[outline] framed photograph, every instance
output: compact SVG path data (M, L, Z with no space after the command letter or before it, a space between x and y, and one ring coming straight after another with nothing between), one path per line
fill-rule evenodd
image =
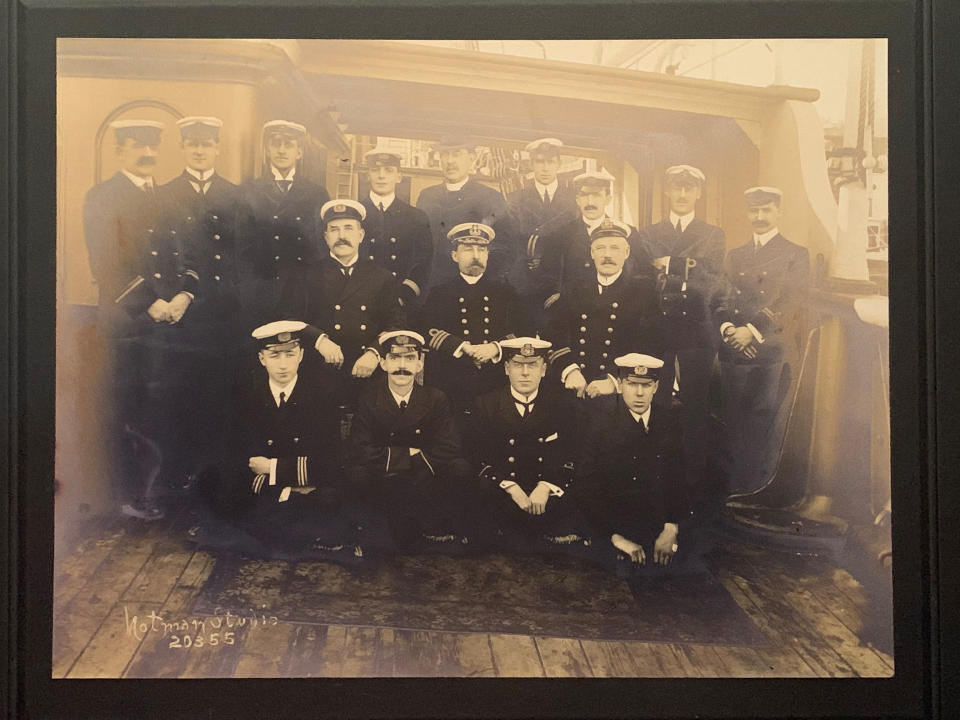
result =
M354 717L948 717L937 691L943 648L933 575L952 555L933 532L946 521L935 478L941 360L933 361L934 257L929 112L921 3L843 4L463 6L15 6L11 208L15 213L16 358L16 471L10 497L16 658L9 675L18 713L31 717L349 716Z

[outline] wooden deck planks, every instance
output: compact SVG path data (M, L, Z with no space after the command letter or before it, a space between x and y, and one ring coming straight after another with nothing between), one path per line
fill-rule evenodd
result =
M150 623L147 619L151 611L160 610L160 603L117 603L93 636L67 674L66 678L120 678L145 637L149 634Z
M610 641L581 640L581 645L587 659L589 666L594 677L612 677L616 678L631 677L638 677L640 672L630 652L622 642Z
M532 637L519 635L491 634L489 638L497 677L544 677L545 673L535 641Z
M592 675L588 661L583 649L578 639L546 637L535 637L535 643L539 652L546 677L588 677Z
M286 674L291 677L336 677L340 671L341 659L346 638L346 628L342 626L300 624L295 626L290 638L283 662Z
M282 622L275 625L260 625L253 627L248 623L238 630L237 642L242 644L242 653L232 676L239 678L258 677L271 678L282 677L287 674L283 671L286 667L285 660L292 636L296 627L293 623Z
M100 565L126 535L124 528L118 524L112 523L80 543L71 553L62 556L59 552L55 558L54 584L52 603L55 612L65 607L78 593L96 572Z

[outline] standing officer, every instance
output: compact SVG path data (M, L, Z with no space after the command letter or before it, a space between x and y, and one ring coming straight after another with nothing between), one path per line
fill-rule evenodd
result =
M304 178L298 164L303 155L306 130L303 125L285 120L272 120L263 125L264 151L267 161L263 174L258 178L248 181L243 187L245 217L243 223L243 268L246 322L252 327L272 319L281 288L294 270L319 256L317 229L319 209L330 199L326 189Z
M505 280L490 275L487 269L490 246L495 236L493 229L481 223L465 223L454 227L448 233L450 263L459 270L458 276L432 289L424 307L422 324L427 330L430 354L426 375L428 382L443 390L459 413L470 408L476 397L498 386L502 380L497 366L501 358L501 348L498 341L514 336L524 325L521 309L513 289Z
M504 371L508 379L507 384L480 397L472 414L473 427L471 433L474 463L487 487L493 519L506 538L507 548L524 552L536 551L543 543L567 545L575 542L582 547L588 533L569 493L578 445L573 413L568 397L540 387L547 368L546 356L551 344L538 338L521 337L502 341Z
M506 203L499 192L469 177L476 162L476 144L468 138L447 136L441 139L437 146L444 181L440 184L424 188L417 199L417 206L427 214L433 234L433 264L430 276L431 287L441 284L454 277L454 271L448 260L447 235L453 227L466 223L479 223L493 228L501 238L490 249L490 272L496 276L508 271L512 257L512 249L509 245L509 214Z
M551 312L548 336L556 348L550 355L551 366L560 370L559 378L566 388L575 392L577 396L593 398L614 394L616 390L614 358L626 348L640 343L643 347L660 348L663 342L662 323L656 303L655 285L650 277L629 276L626 269L631 250L629 243L631 228L626 224L606 218L592 231L590 240L591 266L594 270L589 277L581 277L566 288Z
M661 567L670 564L679 549L681 528L689 516L684 490L682 432L678 416L671 407L652 407L652 399L657 392L663 361L645 354L630 353L614 359L618 370L622 401L590 426L577 470L576 489L578 500L597 530L601 546L609 542L618 571L646 564L649 559Z
M183 172L160 188L165 208L165 226L177 232L196 260L200 277L200 292L195 304L182 322L187 330L184 345L182 396L190 399L181 415L182 440L176 445L190 449L191 458L184 458L183 474L193 472L220 455L227 408L222 401L231 386L243 332L240 320L237 226L239 207L239 188L216 172L215 165L219 155L222 121L215 117L187 116L177 122L185 165ZM205 373L212 361L219 369L217 373ZM184 442L193 437L194 443Z
M91 270L99 288L98 324L105 347L106 366L101 376L112 384L112 393L104 393L107 435L110 441L111 473L123 482L117 489L124 514L151 519L163 517L154 497L153 479L159 474L164 450L156 442L169 431L172 420L163 387L164 373L170 370L171 357L164 349L175 346L180 333L179 324L199 289L199 273L175 229L160 231L161 206L154 184L153 175L163 124L147 120L125 120L112 123L120 169L115 175L88 191L84 206L84 230ZM140 465L144 451L151 456L148 480L139 481L145 470Z
M365 251L367 258L390 271L400 284L401 299L408 308L417 302L426 291L433 257L433 244L427 214L396 197L396 188L402 179L400 154L375 148L364 155L371 189L368 196L359 200L366 210L364 226L366 244Z
M511 193L507 200L518 245L516 249L517 259L513 265L509 278L525 305L541 308L548 294L544 285L541 264L544 253L543 240L550 237L561 227L575 220L579 213L573 188L559 183L558 174L560 167L562 142L555 138L541 138L530 143L524 148L530 157L534 179L533 184Z
M399 300L399 284L389 271L371 261L360 258L360 246L364 236L362 224L366 212L363 205L353 200L329 200L321 209L323 233L328 250L327 257L304 266L288 280L283 289L279 310L281 317L300 317L309 324L303 333L306 342L317 350L325 362L341 371L341 376L364 379L372 375L381 360L376 339L381 332L401 327L404 322L404 312ZM342 401L352 405L357 388L355 383L344 384Z
M304 350L301 343L306 323L286 320L273 322L253 330L259 362L266 372L253 382L242 384L233 395L228 433L228 448L217 475L205 475L199 490L207 508L213 513L212 522L193 535L200 543L218 546L230 545L248 553L291 559L312 556L352 562L356 560L356 526L342 516L339 444L330 440L339 435L339 418L331 384L301 369Z
M395 330L380 337L381 366L386 376L367 385L361 395L351 428L349 458L352 492L372 506L379 518L385 519L390 528L394 547L402 552L409 551L418 540L451 544L470 535L477 524L475 513L479 496L461 447L460 437L446 396L436 388L418 385L414 378L423 368L424 338L413 330Z
M543 246L542 271L543 279L547 294L545 309L553 304L564 289L584 278L591 278L594 273L590 250L590 235L605 220L612 220L607 213L607 208L612 200L612 186L614 178L605 170L583 173L574 178L573 185L579 216L559 228L547 237L540 239ZM654 275L636 229L629 227L628 243L631 255L627 269L629 275Z
M695 214L697 200L701 197L705 176L699 169L688 165L677 165L666 169L664 193L670 204L669 217L641 232L644 246L659 273L658 281L659 301L668 332L669 343L664 352L664 366L661 380L666 390L659 395L662 402L670 402L676 376L675 368L679 366L679 391L687 452L687 468L692 484L701 485L706 479L706 458L708 442L708 402L713 365L720 340L710 314L713 298L723 285L722 266L726 243L724 231L697 218Z
M802 351L802 309L808 285L809 261L807 249L792 243L779 233L778 223L781 213L782 191L772 187L754 187L745 191L749 218L754 232L751 241L730 251L727 257L727 275L731 287L726 298L716 309L715 317L723 342L720 348L723 417L726 426L730 490L748 490L760 488L769 474L768 462L773 449L772 428Z

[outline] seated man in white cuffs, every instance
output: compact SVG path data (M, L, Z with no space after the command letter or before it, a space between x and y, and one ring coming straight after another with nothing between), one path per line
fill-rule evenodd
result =
M638 352L616 357L621 398L611 412L603 414L590 427L578 467L576 479L578 500L597 530L597 544L608 549L604 559L615 560L618 573L627 568L653 565L666 566L672 562L681 544L680 529L690 517L685 489L682 433L678 413L671 408L652 407L651 402L657 390L663 361Z
M578 443L575 425L575 410L569 394L540 386L547 369L546 358L552 343L533 337L521 337L502 341L504 371L509 382L478 399L471 417L473 425L470 437L475 465L486 488L492 518L501 534L504 549L526 553L575 545L579 548L589 546L589 534L570 492Z
M238 533L207 528L200 540L204 544L234 546L247 552L281 558L314 557L352 560L362 554L356 544L355 525L342 517L340 495L339 415L332 387L299 370L304 351L300 341L306 323L286 320L263 325L252 332L258 347L258 358L267 375L238 390L227 443L229 449L216 477L206 477L200 488L201 495L213 513L231 524Z

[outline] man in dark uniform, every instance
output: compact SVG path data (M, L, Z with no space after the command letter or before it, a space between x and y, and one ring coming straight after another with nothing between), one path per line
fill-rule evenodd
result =
M463 223L480 223L493 228L501 238L490 249L490 273L497 276L506 272L511 264L513 250L510 246L510 220L506 203L501 193L469 177L476 162L475 142L463 137L443 137L437 146L444 183L422 189L415 205L427 214L433 235L433 264L430 276L430 286L434 287L454 278L454 269L448 261L447 235L452 228Z
M530 307L541 308L549 293L545 287L541 264L544 253L543 240L549 238L561 227L574 221L579 215L573 188L559 183L558 176L561 162L560 153L563 143L555 138L542 138L529 143L524 150L529 154L533 172L534 183L512 193L506 198L517 243L517 258L508 277L524 304ZM541 313L537 313L536 327L539 323Z
M768 478L770 457L776 446L771 434L781 404L793 378L802 350L802 309L808 286L809 258L807 249L788 241L778 230L783 192L774 187L753 187L745 192L753 236L750 242L730 251L726 263L730 287L725 299L715 310L715 319L723 341L720 348L722 412L727 433L728 479L732 492L757 490Z
M194 540L204 545L227 546L252 554L288 559L315 557L353 562L362 554L358 547L356 525L343 517L340 446L330 440L340 433L333 386L299 369L304 353L301 341L306 324L298 321L277 321L253 330L259 360L267 375L236 389L228 431L229 445L218 474L205 476L199 488L207 509L213 514L208 523L193 531Z
M657 399L667 404L671 401L676 375L675 367L679 367L679 392L687 452L686 464L690 482L700 487L698 493L703 498L719 489L703 486L712 479L707 477L708 403L713 366L720 340L712 320L711 309L714 297L723 285L723 260L726 244L724 230L696 218L696 202L700 199L705 176L699 169L688 165L677 165L666 169L664 186L670 207L668 218L642 231L642 241L659 274L658 283L660 305L668 332L669 343L664 352L664 366L661 379L663 390Z
M661 317L657 307L654 281L648 277L630 276L625 269L631 251L628 240L632 231L626 224L606 218L594 229L590 238L593 273L588 277L582 277L565 289L559 300L552 308L547 337L553 342L555 349L550 356L550 363L559 373L559 380L579 397L595 398L614 395L616 391L614 358L628 347L641 343L643 347L660 348L664 342Z
M579 216L542 238L543 254L541 265L543 281L546 294L545 308L549 308L556 300L564 289L585 278L591 278L594 273L590 255L590 235L603 221L612 219L605 212L612 199L613 177L604 170L583 173L574 178L573 185ZM637 230L631 227L628 239L630 256L626 269L628 275L653 276L653 271Z
M464 535L470 536L478 520L474 517L479 495L468 463L464 458L460 439L449 403L442 391L415 383L415 377L423 368L423 337L414 331L400 330L382 334L380 343L381 365L385 375L367 386L361 395L351 429L349 458L352 492L373 507L377 515L389 524L394 546L402 552L412 549L416 543L425 541L453 545L463 545ZM385 546L376 549L383 551L391 550Z
M364 155L371 189L368 196L360 199L366 211L364 226L367 258L390 271L400 284L401 300L408 309L417 302L426 291L433 257L433 244L428 217L423 211L396 197L395 190L402 179L400 154L375 148Z
M322 255L317 231L319 210L330 198L326 189L304 178L298 167L306 137L304 125L284 120L272 120L263 125L264 150L267 161L265 170L260 177L249 181L243 186L244 216L242 226L243 263L242 267L243 293L246 305L244 312L246 322L251 328L272 318L281 289L294 270Z
M200 277L200 290L196 301L182 321L185 331L182 345L184 374L179 390L168 386L168 393L184 398L180 418L181 440L176 443L180 448L189 448L189 457L182 458L178 476L194 472L222 455L223 429L228 408L222 401L232 385L243 333L240 317L237 229L239 202L239 187L217 174L215 167L219 152L222 121L216 117L187 116L177 122L186 167L182 173L159 189L164 205L163 228L178 233L196 260ZM211 361L217 364L218 372L208 373ZM191 437L194 443L184 442Z
M480 223L465 223L452 228L448 234L450 263L459 269L458 276L431 290L423 310L423 326L429 339L429 354L426 372L427 382L441 389L448 397L459 414L469 409L478 396L501 384L501 372L497 366L501 358L499 341L523 332L522 309L511 286L504 280L490 275L487 269L490 245L495 236L493 229Z
M360 379L370 378L381 361L376 339L381 332L401 327L404 323L404 312L399 300L399 284L389 271L373 262L360 258L360 246L365 235L362 225L366 210L360 202L344 199L328 201L321 209L324 238L328 249L328 257L306 265L290 277L284 287L279 308L280 317L303 318L309 325L304 331L305 344L315 348L326 363L341 371L341 377ZM359 387L356 383L343 383L341 402L352 404Z
M576 489L578 501L598 531L598 545L610 547L611 564L615 559L617 570L645 565L649 559L656 565L665 566L672 562L681 545L680 532L689 516L684 487L682 433L679 417L671 407L651 407L658 385L663 360L643 354L631 353L616 358L622 401L590 427L577 468Z
M171 422L163 386L164 373L171 370L169 348L176 345L182 329L179 324L199 289L199 276L196 266L175 230L158 231L161 207L152 179L163 124L147 120L126 120L113 123L121 169L114 176L90 189L84 205L84 229L91 270L99 290L98 325L105 347L106 366L101 377L110 384L110 391L104 393L106 426L110 447L111 473L121 482L117 490L125 514L151 519L163 516L154 501L153 481L159 473L164 451L156 442ZM150 456L147 482L137 481L144 472L141 457L145 451Z
M480 477L487 485L491 513L509 549L527 552L576 544L582 548L588 537L584 522L569 494L578 447L578 438L568 396L540 388L547 369L546 356L551 344L538 338L520 337L502 341L504 371L509 383L480 397L472 414L472 455Z

